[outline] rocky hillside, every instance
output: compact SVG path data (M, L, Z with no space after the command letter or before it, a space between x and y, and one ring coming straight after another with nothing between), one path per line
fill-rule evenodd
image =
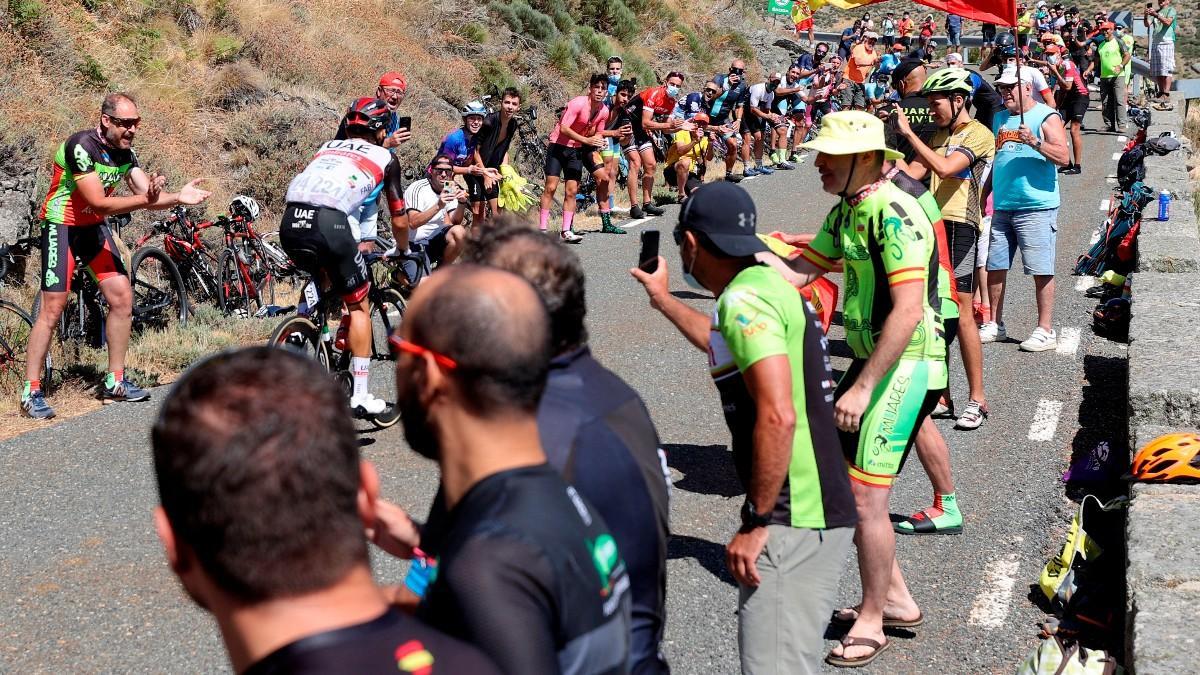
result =
M525 92L529 100L551 110L582 90L589 72L599 71L610 54L624 57L627 72L647 84L674 68L690 75L689 86L736 55L753 57L752 39L761 44L770 41L748 0L492 0L488 2L413 0L0 0L0 143L0 188L18 189L16 174L29 167L43 168L38 180L44 186L49 158L55 146L72 131L95 123L100 98L107 91L126 90L138 98L145 122L136 144L143 164L170 176L176 186L187 177L204 176L216 193L211 208L222 209L229 196L242 191L277 209L285 186L317 144L331 136L339 113L352 97L372 94L380 72L404 71L411 86L401 112L415 119L415 140L402 148L402 160L414 164L428 159L442 136L459 123L456 111L464 102L513 84ZM0 190L0 209L14 198Z

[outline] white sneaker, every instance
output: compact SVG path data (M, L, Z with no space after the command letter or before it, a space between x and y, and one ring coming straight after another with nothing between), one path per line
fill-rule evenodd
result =
M359 412L370 415L377 415L383 412L387 408L387 404L384 400L379 399L368 393L360 397L352 397L350 403L351 410L358 413Z
M990 343L1004 340L1007 338L1005 326L1002 322L998 323L994 322L984 322L979 329L981 343Z
M582 237L570 230L563 230L560 235L561 240L566 243L578 243L582 241Z
M1021 351L1036 352L1045 351L1055 349L1057 345L1056 333L1053 331L1047 331L1038 326L1032 333L1028 339L1020 344Z

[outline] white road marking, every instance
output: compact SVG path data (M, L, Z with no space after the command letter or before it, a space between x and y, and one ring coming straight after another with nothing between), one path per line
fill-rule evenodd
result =
M968 620L970 624L986 629L996 629L1002 627L1009 613L1019 565L1018 554L1011 553L989 562L984 571L983 588L975 598Z
M1104 212L1108 212L1111 203L1109 199L1105 199L1100 201L1099 211Z
M1122 154L1121 152L1115 152L1117 153L1113 153L1112 158L1113 162L1119 160Z
M1127 136L1123 135L1119 135L1117 139L1120 144L1125 144L1129 141L1128 140Z
M1087 290L1094 286L1096 282L1096 278L1091 276L1084 276L1077 278L1074 289L1078 292L1082 292Z
M1039 401L1028 435L1028 440L1043 442L1053 440L1063 406L1062 402L1043 399Z
M1080 343L1081 329L1073 327L1062 327L1058 332L1056 353L1064 355L1073 356L1076 352Z

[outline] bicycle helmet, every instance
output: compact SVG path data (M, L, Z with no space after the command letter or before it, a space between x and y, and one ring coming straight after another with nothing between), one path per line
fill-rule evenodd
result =
M972 83L970 71L960 67L947 67L938 70L929 75L920 92L924 96L934 93L946 94L959 93L970 96L974 88Z
M386 103L379 99L366 97L357 99L350 107L345 115L344 120L347 129L354 127L362 127L374 132L385 128L390 118L391 113L387 108Z
M241 217L247 220L253 221L257 219L260 212L260 208L256 200L246 195L238 195L233 198L228 208L230 215L236 217Z
M1144 482L1200 483L1200 434L1186 432L1165 435L1155 439L1138 451L1133 460L1127 477Z
M471 116L478 116L482 117L487 115L487 110L481 101L471 101L460 110L460 114L464 119Z
M1149 107L1131 106L1128 109L1128 115L1131 122L1139 129L1147 129L1151 123L1151 113Z
M1003 55L1007 57L1016 55L1016 44L1015 39L1011 32L1002 32L996 35L995 44L996 49L1000 50Z

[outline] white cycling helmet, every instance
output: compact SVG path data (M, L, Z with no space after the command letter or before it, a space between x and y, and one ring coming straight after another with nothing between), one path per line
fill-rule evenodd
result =
M257 219L260 212L260 208L256 200L251 197L244 195L238 195L234 197L229 206L229 211L232 216L240 216L252 221Z

